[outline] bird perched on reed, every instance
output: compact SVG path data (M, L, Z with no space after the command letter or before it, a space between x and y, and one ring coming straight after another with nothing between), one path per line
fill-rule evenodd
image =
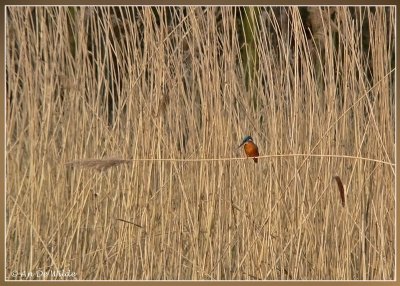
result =
M253 140L251 136L245 136L242 142L239 146L238 148L239 148L244 145L244 150L247 156L248 157L252 157L255 163L259 162L258 161L259 152L258 149L257 145L253 142Z

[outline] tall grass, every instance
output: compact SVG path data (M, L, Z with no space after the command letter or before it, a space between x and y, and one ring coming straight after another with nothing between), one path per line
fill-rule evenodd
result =
M309 8L306 23L299 7L243 9L236 7L145 7L45 7L8 7L7 12L6 58L7 70L7 176L6 215L7 279L108 279L245 280L250 279L281 280L330 279L335 280L394 279L395 244L394 133L394 63L395 7L329 8ZM252 160L188 161L174 159L214 159L246 156L237 147L245 134L253 137L262 155L279 154L283 157L260 158L257 165ZM105 157L128 159L172 159L168 161L131 161L102 171L65 164L70 161ZM74 271L77 277L35 276L37 271ZM334 176L343 182L345 191L344 208ZM245 64L249 53L257 58L256 64ZM252 33L251 46L242 38ZM307 153L338 156L307 157Z

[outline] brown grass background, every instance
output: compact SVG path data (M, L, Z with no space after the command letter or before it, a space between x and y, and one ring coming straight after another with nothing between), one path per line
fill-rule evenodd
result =
M6 279L74 279L58 276L23 275L40 271L72 271L82 280L243 280L254 279L277 280L394 280L395 242L394 138L395 116L394 61L395 7L280 8L198 7L85 7L9 7L6 16L6 152L7 157L6 222ZM259 147L261 155L282 155L260 158L258 164L235 158L244 156L242 149L237 149L244 135L251 135ZM84 168L64 164L70 161L91 158L134 159L99 171L108 159ZM344 184L346 202L343 206L335 176Z

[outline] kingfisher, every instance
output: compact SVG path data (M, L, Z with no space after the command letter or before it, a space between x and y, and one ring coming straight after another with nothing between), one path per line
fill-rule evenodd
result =
M245 136L242 142L238 148L240 148L243 144L244 146L244 150L248 158L249 157L253 157L254 162L256 163L258 162L258 158L255 158L259 156L259 153L257 145L253 142L253 140L251 136Z

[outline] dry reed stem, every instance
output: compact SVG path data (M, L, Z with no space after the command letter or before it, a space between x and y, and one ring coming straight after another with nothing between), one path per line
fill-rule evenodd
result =
M71 161L64 164L67 166L75 166L85 168L91 168L95 169L99 171L104 171L111 167L117 166L126 163L130 163L133 161L129 159L113 158L103 158L101 159L86 159Z

